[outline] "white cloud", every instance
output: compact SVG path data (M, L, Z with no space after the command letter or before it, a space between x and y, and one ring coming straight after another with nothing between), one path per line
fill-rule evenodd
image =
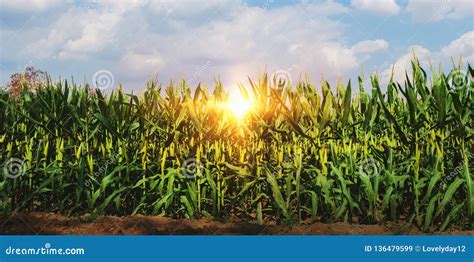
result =
M393 67L394 65L394 81L403 82L405 78L405 73L406 71L410 77L411 71L411 60L415 55L423 67L428 67L430 62L434 65L442 64L444 69L449 69L451 66L451 61L452 57L456 62L462 54L462 62L467 63L474 64L474 49L473 45L474 41L474 31L471 31L464 34L450 43L445 47L438 51L431 51L423 46L417 45L411 46L407 49L407 53L398 58L394 64L382 72L381 78L383 83L387 83L390 78Z
M89 58L89 56L102 51L106 48L114 44L117 39L115 39L117 32L122 29L118 27L119 22L123 20L122 16L126 12L132 10L130 7L126 9L116 1L114 4L105 8L89 8L73 7L61 14L46 30L46 37L41 38L34 41L28 45L26 52L39 58L45 58L52 56L60 60L83 59Z
M38 13L64 5L69 3L72 1L64 0L2 0L0 3L0 8L5 11L18 12L18 13L31 12L36 12Z
M359 64L363 63L370 59L373 54L379 52L379 51L387 49L389 45L388 42L382 39L379 39L375 40L370 40L362 41L356 44L351 47L351 53L356 57L359 62Z
M453 41L447 46L441 49L441 53L446 57L452 57L456 60L462 54L463 60L468 61L473 65L474 59L474 31L471 31L464 34L459 38Z
M396 0L351 0L351 6L358 9L367 11L380 14L384 14L393 15L397 14L400 10L400 8L395 1Z
M405 76L406 71L410 77L411 67L411 60L416 56L422 64L422 65L426 65L428 63L428 59L432 58L432 54L431 51L419 45L414 45L407 48L407 53L403 55L399 58L388 68L382 72L381 76L381 80L383 87L388 82L390 78L393 70L393 81L403 83Z
M439 21L445 19L459 19L473 17L474 15L474 2L471 0L445 0L441 1L423 0L409 0L406 10L410 13L413 19L417 21Z
M193 17L218 14L223 11L227 13L234 8L238 8L242 6L241 0L210 0L206 1L196 0L179 1L171 0L163 0L159 1L152 1L148 4L152 11L158 14L163 15L167 14L172 13L174 17L190 19L188 18Z
M388 48L389 45L388 42L382 39L379 39L375 40L369 40L360 42L354 45L351 49L354 54L368 54L382 50Z
M303 3L275 8L252 7L238 0L210 1L203 4L197 0L152 2L142 1L127 2L106 0L97 2L94 6L73 5L63 12L53 15L41 25L33 21L34 26L26 28L20 36L27 47L4 55L16 59L22 57L47 63L67 75L76 74L90 74L99 69L106 69L114 72L116 82L128 82L132 79L143 86L148 77L158 73L162 82L175 77L191 78L199 69L199 80L212 84L214 78L220 76L224 83L230 84L246 80L247 75L255 77L258 69L271 71L280 69L289 70L296 82L300 73L306 73L317 81L322 73L328 81L334 81L341 76L349 74L374 54L388 47L388 43L382 39L362 41L353 45L348 44L344 34L347 26L331 16L345 13L347 7L334 1L327 1L320 3ZM54 75L59 73L50 71Z
M120 61L121 67L120 66L121 73L126 74L132 74L136 76L140 76L149 75L155 72L159 69L161 69L164 64L162 59L159 54L153 53L137 53L133 51L129 51L125 53Z
M59 59L80 57L84 54L102 51L113 39L115 31L115 27L119 21L120 17L120 13L106 13L101 15L96 21L87 24L83 26L80 36L77 38L69 39L65 44L62 51L60 51L58 57Z

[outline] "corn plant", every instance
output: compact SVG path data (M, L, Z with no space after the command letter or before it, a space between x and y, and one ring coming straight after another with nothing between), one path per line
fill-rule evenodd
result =
M24 86L18 96L0 90L0 159L4 165L13 158L22 160L22 174L15 180L5 174L0 179L0 213L7 214L14 210L59 212L70 216L88 213L111 215L164 215L176 218L196 219L202 217L255 221L260 224L272 222L291 224L319 221L328 222L382 223L402 220L414 224L427 231L444 230L449 226L471 229L474 219L473 160L474 156L474 70L468 65L465 73L456 65L450 74L431 69L430 77L415 59L412 63L412 74L401 83L390 80L387 88L382 88L376 75L371 76L371 87L365 87L361 76L357 93L350 82L346 84L339 82L334 89L323 79L320 88L308 82L299 82L294 86L277 84L265 75L240 87L241 96L253 103L251 110L241 119L236 119L224 106L232 97L219 82L212 91L204 86L191 87L184 81L163 86L155 82L149 82L144 93L138 96L125 93L119 88L107 95L87 85L83 86L64 80L54 83L48 78L45 84L36 87Z

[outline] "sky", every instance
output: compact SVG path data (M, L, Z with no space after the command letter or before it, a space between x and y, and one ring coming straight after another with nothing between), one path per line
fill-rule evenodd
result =
M104 72L114 86L121 84L125 90L139 92L145 90L147 80L156 79L163 84L184 79L193 87L200 82L212 88L216 79L220 79L226 88L232 90L239 83L247 83L247 75L254 79L264 72L277 75L283 72L293 83L305 78L317 84L323 78L333 85L340 79L357 82L357 75L363 73L366 80L371 72L376 72L384 84L389 78L394 65L394 79L402 82L405 70L409 70L410 60L414 52L424 66L442 64L444 71L452 68L451 58L458 60L462 54L464 63L474 64L474 0L359 0L337 1L281 0L183 0L179 1L115 0L0 0L0 85L6 85L10 75L30 66L46 71L55 79L73 79L79 83L97 83Z

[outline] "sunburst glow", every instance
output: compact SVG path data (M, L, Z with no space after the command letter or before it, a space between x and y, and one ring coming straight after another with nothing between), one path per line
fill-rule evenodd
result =
M228 109L238 118L240 119L244 118L251 109L253 105L252 105L251 101L248 100L239 94L234 94L230 96L228 101L227 104Z

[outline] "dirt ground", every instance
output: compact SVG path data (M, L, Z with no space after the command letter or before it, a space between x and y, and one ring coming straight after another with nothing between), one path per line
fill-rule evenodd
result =
M344 223L340 222L331 224L318 223L294 226L278 225L260 225L249 223L226 223L214 220L204 219L195 220L175 219L158 216L143 216L139 215L124 217L107 216L94 218L86 215L74 218L68 218L61 215L46 213L31 213L27 214L15 213L8 217L0 219L0 235L7 235L417 235L426 234L412 226L401 223L390 223L384 226L380 225L364 225ZM453 230L444 232L440 234L453 235L474 235L474 230L466 231Z

